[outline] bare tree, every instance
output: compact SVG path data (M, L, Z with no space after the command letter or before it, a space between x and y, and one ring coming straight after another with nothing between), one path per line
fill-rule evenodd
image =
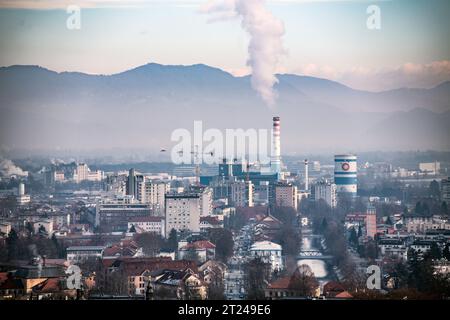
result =
M311 269L308 265L303 264L298 267L291 277L289 284L289 288L293 290L301 296L313 296L319 284L314 274Z

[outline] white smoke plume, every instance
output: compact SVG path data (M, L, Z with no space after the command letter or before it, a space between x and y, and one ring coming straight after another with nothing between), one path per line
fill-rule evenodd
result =
M264 0L211 0L200 11L215 15L210 21L225 20L238 17L242 19L242 27L249 33L250 37L248 52L249 56L247 63L251 70L251 82L253 89L257 91L261 97L269 106L273 105L277 97L277 95L273 87L278 81L275 75L278 62L281 56L284 52L282 40L284 33L284 26L281 20L277 19L267 8Z
M8 159L4 159L0 158L0 176L7 177L15 176L19 176L23 177L28 176L28 172L23 170L19 167L15 165L12 161Z

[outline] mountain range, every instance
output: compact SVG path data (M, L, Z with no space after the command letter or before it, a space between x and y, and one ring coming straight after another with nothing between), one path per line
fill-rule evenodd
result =
M321 151L348 152L383 150L450 150L450 82L445 82L431 89L407 88L378 92L360 91L330 80L290 74L277 75L279 82L274 86L279 98L273 107L267 107L251 87L250 76L236 77L219 69L201 64L186 66L163 65L151 63L121 73L110 75L92 75L75 72L54 72L38 66L13 66L0 68L0 146L4 148L43 149L81 149L140 148L153 152L175 145L169 138L174 129L183 128L193 131L193 120L202 120L204 128L256 128L271 128L271 117L277 115L281 117L282 151L288 153Z

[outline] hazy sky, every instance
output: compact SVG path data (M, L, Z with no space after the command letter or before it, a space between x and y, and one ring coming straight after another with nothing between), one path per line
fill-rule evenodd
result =
M246 66L248 37L241 27L239 20L210 22L211 16L200 12L200 8L206 1L153 1L149 0L129 1L86 0L82 1L30 0L0 1L0 65L26 64L39 65L58 71L76 71L109 74L118 72L150 62L166 64L189 64L202 63L218 67L238 75L249 73ZM285 29L283 40L286 52L278 68L279 72L313 75L340 81L353 87L371 90L390 89L403 86L418 87L431 87L450 78L450 0L339 1L297 0L286 1L268 1L269 8L275 16L283 21ZM81 30L69 30L66 26L66 21L69 16L65 10L68 3L81 5ZM374 3L381 9L381 30L369 30L366 26L367 15L366 8Z

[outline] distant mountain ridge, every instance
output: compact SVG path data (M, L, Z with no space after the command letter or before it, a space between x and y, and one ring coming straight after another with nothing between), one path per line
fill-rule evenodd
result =
M270 128L272 115L276 114L282 117L282 143L285 151L330 149L341 150L369 150L382 149L393 150L424 149L450 150L450 130L448 125L450 118L450 82L445 82L431 89L400 89L378 92L356 90L331 80L288 74L277 75L279 82L275 87L279 97L272 110L264 104L251 87L249 76L236 77L220 69L201 64L189 66L169 66L150 63L120 73L109 75L92 75L76 72L56 72L37 66L13 66L0 68L0 110L2 117L0 132L1 136L0 145L11 147L109 148L114 147L142 147L156 152L160 146L171 146L170 135L175 128L185 128L192 130L193 120L203 120L204 127L227 128Z

